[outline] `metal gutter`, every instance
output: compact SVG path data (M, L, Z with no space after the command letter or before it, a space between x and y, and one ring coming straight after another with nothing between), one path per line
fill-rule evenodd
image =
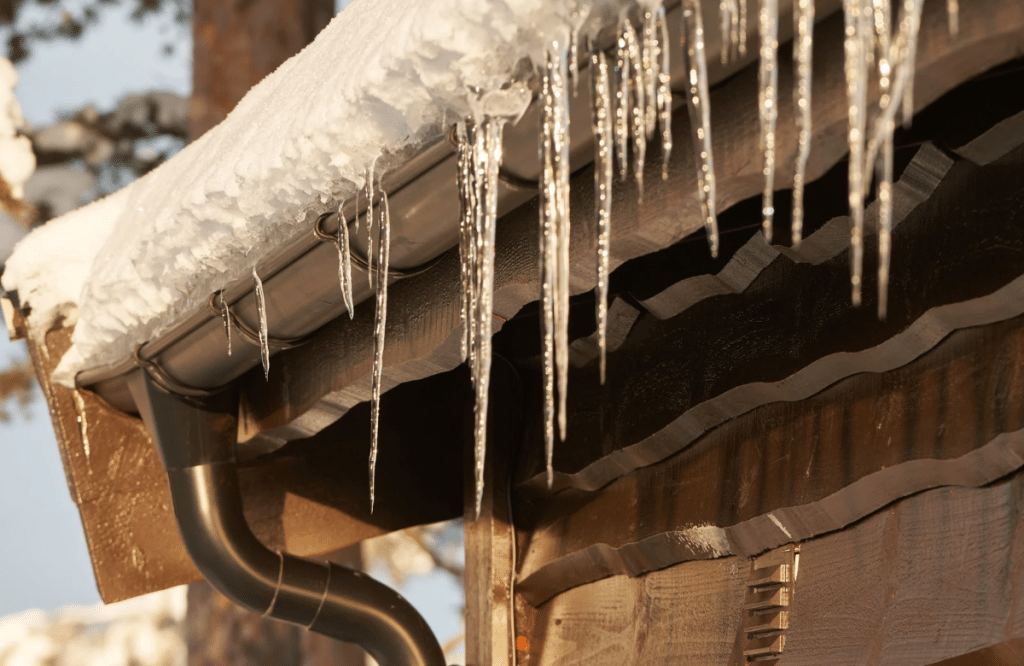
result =
M258 346L237 343L229 357L223 325L214 294L189 317L136 350L135 355L114 365L82 371L76 378L77 386L90 388L120 410L136 412L126 381L139 367L146 367L167 388L182 394L199 394L227 384L260 363ZM270 337L280 341L301 339L345 313L337 278L337 252L333 243L324 243L314 230L335 233L339 216L324 205L307 212L306 230L256 266L264 284ZM457 244L460 211L457 198L454 144L443 135L382 178L380 187L389 193L392 224L391 264L399 271L421 267ZM533 103L518 123L505 128L502 176L498 208L501 216L535 197L539 166L536 135L539 124L539 104ZM703 4L710 82L721 82L756 59L756 21L750 21L747 56L723 66L716 56L720 49L716 4ZM588 85L581 85L571 105L571 159L574 172L592 162L591 103ZM234 317L250 330L257 319L251 281L244 278L222 291ZM666 7L670 43L678 46L681 9L678 2ZM792 35L792 0L781 0L780 5L780 42ZM354 302L361 303L372 295L366 278L354 274ZM671 78L675 89L681 88L686 75L679 57L672 58ZM841 7L840 0L818 0L820 21ZM599 48L610 47L615 37L611 26L597 39ZM351 221L365 214L364 200L358 209L353 201L345 215ZM365 236L353 234L353 250L366 256ZM589 69L581 68L580 80L589 80ZM673 106L679 108L685 101L678 95Z
M439 643L420 614L394 590L361 573L330 562L316 562L269 550L254 536L244 517L235 459L237 392L227 391L199 401L174 395L157 386L147 374L139 372L131 383L131 391L162 458L168 476L175 515L187 551L204 577L225 596L257 613L297 624L335 639L359 644L382 666L445 666L446 662Z

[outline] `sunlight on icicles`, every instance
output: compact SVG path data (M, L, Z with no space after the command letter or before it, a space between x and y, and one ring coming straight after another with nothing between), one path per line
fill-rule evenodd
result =
M339 229L335 239L339 260L339 285L350 320L354 317L354 306L352 290L351 261L350 232L344 210L344 202L338 205Z
M566 439L566 402L568 382L569 246L569 179L571 168L569 160L569 112L566 85L567 70L565 54L555 42L547 53L541 91L542 111L541 152L542 163L541 180L540 233L541 298L543 314L543 339L545 442L548 485L553 481L553 459L556 413L560 441Z
M375 472L378 453L378 433L381 391L383 375L387 307L388 278L390 251L390 214L387 194L382 190L381 215L378 231L378 250L376 264L371 272L375 272L376 292L373 355L373 366L371 384L371 445L369 465L370 509L372 514L375 498ZM369 229L370 224L368 216L366 225Z
M684 64L688 74L686 81L690 122L693 133L693 147L696 153L698 192L703 220L712 256L718 257L719 241L716 208L716 186L712 148L710 101L700 0L684 0L681 28Z
M254 291L256 303L259 329L258 330L262 365L264 372L265 380L269 379L270 356L269 349L268 329L264 291L262 281L257 273L255 264L252 269L252 276L254 284Z
M591 68L592 75L593 129L595 141L595 213L597 228L597 279L596 316L598 335L600 374L600 383L604 385L606 374L607 319L608 284L610 253L612 188L614 175L612 155L612 102L608 67L604 52L592 55Z
M812 78L813 34L815 11L814 0L796 0L794 8L794 43L793 47L795 74L794 96L796 123L798 132L797 147L793 181L793 202L791 236L792 247L798 247L802 241L804 208L803 199L807 163L810 153L812 130Z
M494 248L497 214L498 175L502 156L502 131L505 119L485 117L478 125L470 121L460 122L457 130L458 148L458 182L461 212L460 229L460 253L462 284L463 349L468 358L475 395L474 431L475 516L479 517L483 499L489 387L491 363L491 346L494 276Z
M759 87L759 95L760 149L762 153L762 172L765 180L762 198L762 228L767 243L772 243L774 212L774 180L776 165L776 126L778 114L777 104L778 82L778 0L760 0L759 23L760 42Z

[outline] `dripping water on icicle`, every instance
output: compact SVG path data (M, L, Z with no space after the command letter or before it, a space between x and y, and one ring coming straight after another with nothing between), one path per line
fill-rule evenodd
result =
M376 302L374 330L373 359L371 386L371 443L369 467L370 510L372 514L375 498L375 471L378 452L378 434L381 390L383 373L387 304L388 277L390 246L390 215L387 194L382 190L382 199L380 209L381 217L378 228L378 252L376 264L371 272L376 272Z
M793 203L791 229L791 242L794 247L798 247L802 240L804 208L803 203L807 163L810 152L812 125L812 77L813 35L815 15L814 0L796 0L794 7L794 33L793 56L795 72L794 101L798 134L793 183Z
M681 28L684 64L688 74L688 108L693 137L693 146L696 153L698 191L703 220L712 256L717 258L719 247L719 240L716 209L716 185L712 147L710 108L704 34L700 0L683 0L683 7Z
M765 181L762 196L762 228L767 243L772 243L774 212L774 181L776 166L776 129L778 113L778 0L761 0L759 15L760 48L759 73L759 96L760 148L762 152L762 169Z
M568 98L565 84L567 73L565 54L555 42L546 55L546 64L542 79L542 129L540 137L541 166L540 251L544 391L545 443L548 486L553 482L553 455L556 414L556 382L557 386L557 416L560 438L564 442L566 435L566 396L568 380L569 246L569 128ZM630 25L624 32L633 30Z
M658 18L659 14L648 10L644 15L641 57L643 69L643 80L645 91L643 115L645 135L645 141L651 141L658 122L658 91L660 82L662 45Z
M661 39L661 70L658 75L657 104L660 128L662 135L662 179L668 181L669 163L673 147L672 134L672 98L670 70L670 51L667 24L666 24L664 8L660 7L658 13L658 28Z
M220 293L219 298L221 306L221 313L224 326L227 344L227 352L228 356L232 356L231 314L229 306L226 301L222 290Z
M264 289L263 284L254 265L252 269L252 274L254 285L254 289L259 327L258 333L260 346L262 364L265 376L265 380L269 380L269 372L270 362L268 330Z
M569 70L568 74L571 84L574 98L578 90L579 66L579 32L577 28L573 28L570 32L568 62Z
M344 211L344 201L338 206L339 227L335 242L338 250L339 262L339 283L343 298L350 320L354 318L354 307L352 289L351 262L350 234L346 217Z
M614 175L612 147L613 136L612 115L612 102L608 66L604 53L599 51L592 56L591 71L592 75L593 131L595 142L595 213L597 228L597 284L596 317L598 332L600 380L603 386L606 376L607 316L608 283L609 273L611 225L612 184Z
M458 133L458 187L460 195L460 251L463 292L462 298L464 334L463 343L467 350L475 395L474 418L474 463L476 516L479 517L483 499L489 388L492 352L492 323L494 280L494 249L497 215L498 177L502 156L502 131L505 119L486 117L478 124L471 121L460 123Z

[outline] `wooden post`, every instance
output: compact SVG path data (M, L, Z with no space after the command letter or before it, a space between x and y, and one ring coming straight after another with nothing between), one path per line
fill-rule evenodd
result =
M472 400L467 401L465 437L465 530L466 666L512 666L514 660L515 638L512 634L512 590L514 530L509 517L509 478L512 456L519 438L521 406L518 378L508 363L499 357L495 357L492 366L484 494L479 516L476 518L475 495L473 416Z

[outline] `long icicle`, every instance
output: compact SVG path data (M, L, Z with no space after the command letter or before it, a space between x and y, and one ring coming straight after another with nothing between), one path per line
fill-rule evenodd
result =
M381 216L378 233L378 254L375 268L376 276L376 302L374 332L373 363L371 386L371 445L369 465L370 509L372 514L375 500L375 472L378 453L378 435L381 389L383 374L387 305L388 278L390 247L390 215L387 194L382 189Z
M258 334L259 338L262 364L265 376L265 380L269 380L269 372L270 362L268 328L266 311L265 296L262 282L256 270L256 266L253 264L252 273L259 326L259 330Z
M630 115L633 145L633 160L634 176L638 193L638 201L642 201L644 193L644 166L646 155L646 94L647 88L645 79L647 72L644 66L642 54L642 48L635 30L628 20L623 23L623 37L625 41L632 79L630 86L633 94L628 107Z
M630 85L631 78L629 50L625 33L625 27L628 23L628 19L624 15L620 19L620 28L617 43L617 52L616 67L617 79L615 117L615 128L616 154L620 180L625 181L628 175L629 161L628 145L630 132L631 110L632 101Z
M473 326L470 319L475 307L476 293L476 283L473 277L476 270L475 245L473 238L476 205L475 201L476 189L474 185L474 158L473 154L475 126L465 121L460 121L457 125L458 165L458 183L461 213L460 218L460 256L462 287L462 295L460 307L460 316L463 327L463 334L461 344L461 357L468 362L472 375L475 359L473 352Z
M662 47L657 12L649 11L644 13L642 48L643 81L645 86L645 106L643 115L645 126L645 141L651 141L658 122L658 110L657 99L661 68L661 53Z
M222 318L225 330L227 345L227 352L228 356L232 356L232 350L231 315L230 308L224 296L223 289L219 294L219 298L221 305L221 310Z
M872 40L870 0L844 0L844 13L845 29L844 48L845 56L844 67L847 86L849 167L848 175L849 201L851 220L851 297L854 305L859 306L861 302L863 251L865 176L866 171L865 154L868 63Z
M561 441L566 438L566 401L568 382L569 208L568 100L565 89L566 69L565 58L556 41L546 55L546 65L542 78L542 127L540 147L542 169L541 182L540 251L543 355L545 404L544 408L547 475L549 487L553 480L553 456L556 414ZM556 411L556 380L558 407Z
M612 181L614 176L612 154L612 122L611 95L608 68L604 53L600 51L592 56L591 68L592 76L593 130L595 141L595 214L597 225L597 285L596 316L598 332L600 380L603 386L606 376L607 310L611 225Z
M760 147L762 154L762 170L764 177L764 187L762 195L762 228L767 243L772 243L774 212L774 180L776 165L776 128L778 113L777 105L778 101L778 0L760 0L759 23L760 43L759 91Z
M661 54L662 59L657 92L657 102L660 126L662 137L662 180L668 180L670 159L673 147L672 130L672 110L673 103L670 72L670 50L667 23L663 6L658 13L658 28L660 32L662 45Z
M813 34L815 15L814 0L796 0L794 15L794 52L795 76L794 97L798 134L798 147L794 168L791 243L794 247L798 247L802 240L804 211L803 200L807 164L810 152L812 125L812 78Z
M873 125L865 156L865 165L873 164L881 151L882 162L878 195L880 207L879 232L879 317L884 319L887 314L887 300L891 246L891 227L892 205L891 197L893 134L896 114L902 100L906 103L908 90L912 87L915 67L914 61L923 5L923 0L903 0L899 14L899 30L895 34L889 29L889 45L887 57L888 79L880 82L879 114ZM884 6L887 2L874 0ZM865 193L868 184L864 183Z
M716 182L714 168L710 115L710 100L706 62L704 34L702 21L700 0L683 0L682 31L684 64L688 72L688 107L691 127L693 131L693 146L696 151L698 190L704 224L712 256L717 257L719 249L719 239L716 208Z
M476 353L476 361L473 367L473 382L476 390L475 411L475 482L476 516L479 517L483 499L489 387L492 352L491 348L493 312L495 233L497 216L498 174L502 156L502 119L485 118L477 134L475 152L477 200L481 202L480 213L473 230L477 259L476 311L474 316Z
M341 202L338 207L339 225L338 233L335 239L339 257L339 283L343 298L350 320L354 318L354 306L352 290L351 261L350 232L344 210L344 202Z
M887 315L888 282L891 250L892 205L892 186L894 149L893 138L894 122L889 121L885 129L882 149L879 157L877 198L879 202L878 233L878 292L877 315L880 320L884 320ZM885 121L885 112L891 103L892 69L891 6L889 0L873 0L875 34L878 56L880 120Z

